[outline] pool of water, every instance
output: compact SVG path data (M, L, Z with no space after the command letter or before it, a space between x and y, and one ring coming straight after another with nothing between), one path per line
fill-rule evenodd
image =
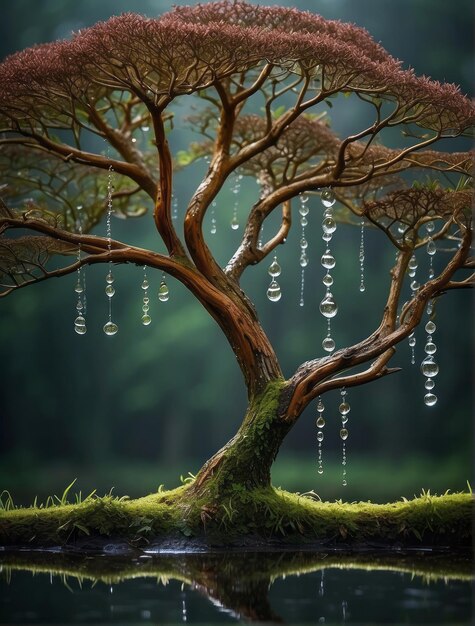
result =
M325 554L293 553L138 555L132 558L91 555L74 555L22 553L2 556L0 591L0 624L7 624L218 624L258 622L297 624L448 624L472 624L471 566L468 558L441 559L432 555L406 555L383 557Z

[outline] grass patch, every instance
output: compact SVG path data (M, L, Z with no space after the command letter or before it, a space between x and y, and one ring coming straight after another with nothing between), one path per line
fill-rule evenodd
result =
M198 538L212 544L224 545L247 538L293 544L316 543L351 545L433 545L470 546L473 511L473 501L471 493L457 493L438 496L425 491L417 498L384 504L365 502L344 503L340 500L333 502L321 502L315 494L292 494L280 489L266 488L249 491L238 485L225 497L214 499L208 494L195 496L193 492L193 478L189 477L184 485L171 491L161 491L139 499L119 498L110 494L100 497L91 492L84 500L69 503L71 484L61 497L50 498L46 503L24 508L16 507L10 494L4 492L0 500L0 544L7 545L49 546L70 544L90 538L121 539L140 547L169 538Z

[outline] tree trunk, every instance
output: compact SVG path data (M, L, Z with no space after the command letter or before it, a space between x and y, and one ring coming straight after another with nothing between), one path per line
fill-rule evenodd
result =
M218 499L230 491L235 490L237 485L249 490L260 487L269 487L271 483L271 466L285 437L294 422L283 419L288 402L288 383L281 379L270 382L262 393L251 398L243 423L234 437L206 463L199 472L193 486L193 491L197 494L205 494Z

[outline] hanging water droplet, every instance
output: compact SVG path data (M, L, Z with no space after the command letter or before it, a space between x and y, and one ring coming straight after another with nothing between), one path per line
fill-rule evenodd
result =
M324 254L321 258L321 264L324 268L328 269L332 269L335 267L336 263L335 259L330 252L331 251L327 249Z
M346 428L342 428L341 430L340 428L340 437L342 440L346 440L347 439L349 434L347 429Z
M435 387L435 381L430 378L426 379L426 380L424 385L426 390L430 391L431 390Z
M160 301L164 302L168 301L169 297L169 289L166 283L162 280L158 292L158 297Z
M342 481L342 486L347 486L347 481L348 480L344 479Z
M105 291L106 294L109 298L115 295L115 290L112 284L108 284L107 286L106 284Z
M411 270L416 270L418 267L418 262L416 256L413 254L410 259L408 265L408 269Z
M432 221L428 221L425 226L426 230L428 233L432 233L434 231L435 227L434 222Z
M335 344L334 340L330 337L326 337L322 342L322 346L325 351L330 353L331 352L335 349Z
M268 299L272 302L276 302L280 300L281 298L281 289L278 283L274 280L272 280L267 291L267 295Z
M233 230L237 230L239 227L239 222L237 216L233 216L232 220L231 221L231 227Z
M428 406L434 406L437 402L437 397L436 395L432 393L429 393L424 396L424 403Z
M78 295L79 294L83 293L84 289L83 290L83 285L78 281L75 287L75 291Z
M365 292L365 286L364 282L360 282L359 291L361 292Z
M320 398L317 405L317 411L321 413L325 410L325 408L323 403Z
M279 276L281 273L281 268L277 260L277 257L275 256L271 264L268 269L268 273L272 278Z
M303 215L300 219L300 224L303 228L307 226L308 224L308 219L304 216Z
M300 257L299 263L302 268L306 267L308 264L308 259L307 255L303 252Z
M317 435L317 439L319 442L323 441L324 437L324 433L322 431L318 431Z
M300 247L303 251L304 250L308 247L308 243L305 237L302 237L300 240Z
M439 373L439 368L437 364L432 356L427 356L422 362L421 367L421 371L423 375L430 378L434 378Z
M81 335L85 334L87 330L86 326L86 322L85 318L81 315L77 316L74 322L74 329L76 333Z
M436 353L437 349L437 348L436 344L431 341L428 341L425 346L424 349L427 354L431 355Z
M143 299L143 303L147 305L149 304L150 300L151 299L147 296L146 295Z
M326 242L327 244L332 240L332 236L334 236L330 233L327 233L323 232L322 236L322 240Z
M342 415L341 418L342 425L345 425L348 421L348 415Z
M149 283L147 279L145 278L142 283L141 286L141 287L143 290L147 290L149 287Z
M148 304L144 304L142 307L142 311L145 313L147 313L148 312L150 308Z
M329 287L333 285L333 278L330 273L327 272L324 276L322 280L323 284L327 287Z
M109 321L104 325L103 330L106 335L111 336L115 335L118 331L118 326L114 323L111 321Z
M432 334L435 332L436 328L436 324L432 321L428 321L425 326L425 330L428 334Z
M431 256L435 255L435 254L437 250L435 242L431 239L427 244L426 249L427 254Z
M400 223L397 228L398 233L400 234L404 234L407 229L406 225Z
M325 425L325 419L321 415L317 418L316 423L317 427L319 428L323 428Z
M346 415L349 413L351 409L350 405L346 402L342 402L339 407L339 411L341 415Z
M83 304L81 300L78 300L77 304L76 305L76 309L79 313L80 312L83 310Z
M319 306L320 311L323 316L328 319L335 317L338 311L338 308L334 300L333 296L331 292L327 291L327 292L324 298L321 302Z
M335 204L336 200L335 195L332 189L326 189L321 192L321 200L324 207L331 207Z
M432 267L429 270L429 272L428 276L431 281L434 278L435 274L435 272L433 268Z
M322 467L320 465L317 470L318 474L321 474L319 475L323 474L323 470L324 471Z
M419 289L420 285L418 281L414 280L413 280L410 285L411 290L413 291L417 291Z
M309 211L309 207L301 204L299 208L299 212L300 216L304 217L308 215Z
M141 129L144 132L148 132L149 130L149 126L142 126Z
M146 326L150 324L151 322L151 317L147 314L145 313L142 317L142 324Z
M210 233L214 235L217 231L216 220L215 218L212 218L211 223Z
M414 347L416 344L416 339L413 333L409 336L408 343L410 347Z
M333 234L336 230L337 226L335 220L331 217L327 217L323 220L322 224L322 228L324 233Z
M106 283L111 284L114 282L114 278L111 272L109 272L106 277Z

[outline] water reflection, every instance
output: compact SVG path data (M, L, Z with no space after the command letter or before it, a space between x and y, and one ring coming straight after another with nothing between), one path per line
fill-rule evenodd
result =
M330 553L286 552L182 554L152 554L116 555L24 551L0 553L1 572L0 623L18 624L61 623L118 623L123 624L156 623L160 624L258 622L300 624L397 624L402 623L469 624L471 612L470 598L471 560L465 555L441 555L420 553L378 556L371 554L354 555Z

